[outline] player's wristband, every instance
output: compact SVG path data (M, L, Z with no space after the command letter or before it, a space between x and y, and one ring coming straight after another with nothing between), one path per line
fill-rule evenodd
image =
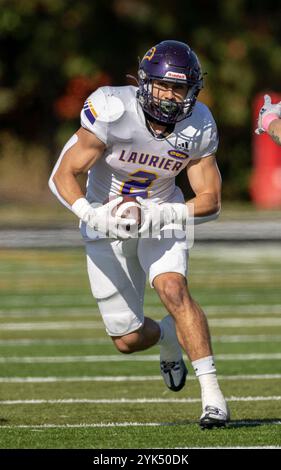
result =
M270 123L271 125L271 122L279 118L278 114L273 113L269 113L269 114L262 118L262 127L267 133Z
M193 219L194 225L198 225L204 223L214 220L216 220L218 218L220 214L220 209L218 212L205 216L194 217Z
M86 199L87 198L80 198L78 199L77 199L71 207L71 208L75 215L79 218L85 222L87 222L87 218L86 216L88 213L89 209L91 209L91 205L89 203Z

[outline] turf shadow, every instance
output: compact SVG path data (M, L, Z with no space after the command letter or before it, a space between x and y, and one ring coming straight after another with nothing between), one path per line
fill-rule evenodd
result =
M252 427L267 425L281 424L281 419L279 418L274 418L270 419L252 419L238 420L234 420L229 423L227 427L230 428Z

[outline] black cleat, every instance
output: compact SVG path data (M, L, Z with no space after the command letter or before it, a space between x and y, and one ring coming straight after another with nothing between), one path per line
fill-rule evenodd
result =
M225 427L229 421L230 417L229 414L229 410L226 412L216 407L210 406L206 406L203 413L200 418L200 425L201 429L211 429L217 427L217 428L221 427Z
M182 358L178 361L169 362L167 361L161 361L160 366L161 374L167 387L171 390L176 392L181 390L184 386L186 381L186 377L188 372L185 364Z

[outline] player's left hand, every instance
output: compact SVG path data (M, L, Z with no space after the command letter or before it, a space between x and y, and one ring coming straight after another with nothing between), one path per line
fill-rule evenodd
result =
M271 97L268 95L264 95L264 103L262 107L259 112L258 121L258 126L254 133L259 134L257 135L264 133L267 129L264 128L264 124L263 122L264 118L270 114L276 115L276 118L281 117L281 100L279 103L273 104L271 102Z
M165 203L159 204L155 202L148 199L144 199L140 197L135 198L141 206L144 216L143 218L144 220L139 231L139 236L145 236L151 232L154 236L159 235L161 229L165 225L172 224L182 225L183 229L185 229L189 214L187 205L183 203Z

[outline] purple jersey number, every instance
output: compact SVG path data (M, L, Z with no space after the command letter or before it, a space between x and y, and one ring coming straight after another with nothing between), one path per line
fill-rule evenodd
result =
M140 178L138 179L131 179L123 183L121 191L121 194L136 196L140 196L144 198L148 198L148 189L152 184L154 180L158 178L156 174L144 171L139 170L129 175L134 178Z

